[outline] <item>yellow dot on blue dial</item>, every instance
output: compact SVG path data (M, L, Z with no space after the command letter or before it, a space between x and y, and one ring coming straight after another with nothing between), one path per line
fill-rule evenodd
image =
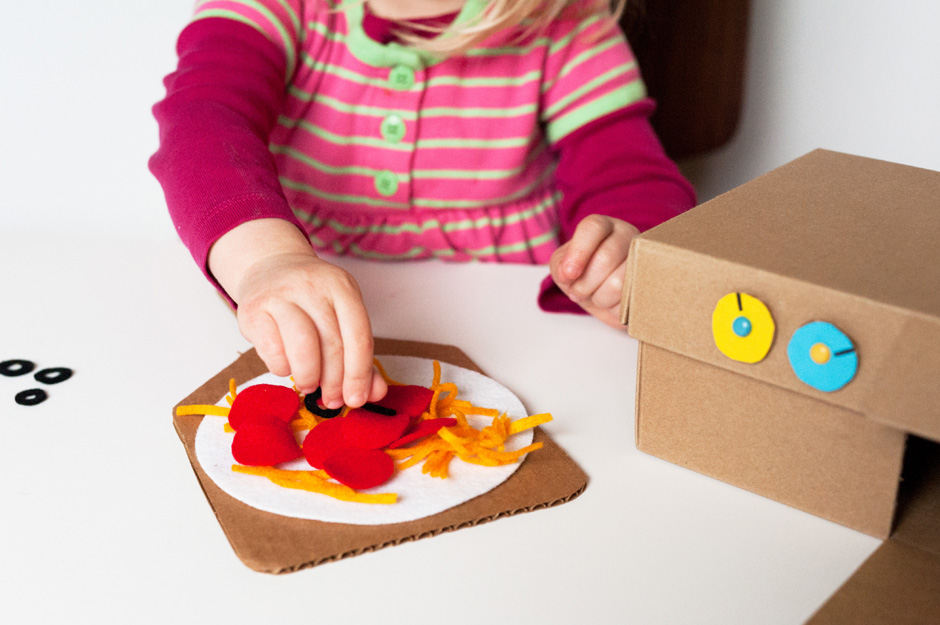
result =
M755 363L761 361L769 351L773 342L775 325L772 315L766 305L760 300L746 293L729 293L718 301L712 315L712 331L715 344L724 355L733 360L748 363Z
M809 356L814 363L822 365L827 363L831 357L831 351L827 345L823 343L816 343L810 347Z
M821 321L814 321L796 329L788 344L787 353L791 368L800 380L810 386L824 392L833 392L843 387L854 378L858 367L858 356L853 343L849 337L833 324Z

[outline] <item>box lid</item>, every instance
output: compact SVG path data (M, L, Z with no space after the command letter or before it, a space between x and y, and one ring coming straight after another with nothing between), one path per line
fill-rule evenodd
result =
M622 318L637 339L862 413L874 420L935 440L940 440L940 295L940 175L936 172L818 149L649 231L634 240L628 262ZM851 339L858 357L858 370L848 384L832 392L819 391L796 378L787 356L788 343L798 328L814 321L830 322ZM754 365L729 359L717 348L712 333L712 314L719 299L728 293L746 293L761 300L769 309L776 327L768 355Z

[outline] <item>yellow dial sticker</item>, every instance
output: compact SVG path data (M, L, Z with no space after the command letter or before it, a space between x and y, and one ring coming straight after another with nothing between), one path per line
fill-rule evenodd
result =
M762 360L770 350L775 332L775 323L767 306L760 300L745 293L729 293L719 300L712 314L712 330L715 344L724 355L733 360L748 363L756 363Z

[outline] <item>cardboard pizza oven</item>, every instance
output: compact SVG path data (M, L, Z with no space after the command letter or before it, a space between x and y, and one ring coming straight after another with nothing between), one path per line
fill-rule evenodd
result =
M818 149L635 238L628 261L622 320L639 343L635 441L639 450L882 539L891 537L833 600L852 592L866 604L865 622L871 622L871 605L883 606L906 595L895 586L920 594L913 601L927 610L940 609L940 314L940 173Z

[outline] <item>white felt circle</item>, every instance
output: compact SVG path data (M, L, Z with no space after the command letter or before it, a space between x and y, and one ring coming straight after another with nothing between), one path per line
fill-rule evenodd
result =
M255 508L284 516L329 522L363 525L374 525L406 522L432 515L484 494L509 478L521 463L492 467L474 466L454 457L449 466L449 478L434 478L422 473L420 464L395 474L386 484L364 492L375 493L397 493L398 499L396 504L366 504L340 501L321 494L281 487L262 477L235 473L231 468L235 461L230 450L233 434L224 432L225 417L206 416L198 428L195 443L196 458L210 478L227 494ZM514 420L527 416L521 401L509 390L494 380L473 371L441 362L442 382L454 382L459 390L459 398L468 400L477 406L497 409ZM401 383L429 386L433 376L433 361L408 356L381 356L380 361L390 376ZM533 437L532 429L511 436L504 447L509 452L531 444ZM239 386L239 390L251 385L262 383L292 386L290 380L267 373ZM312 470L311 466L302 458L279 466L291 470ZM467 421L480 430L491 423L491 417L469 416ZM307 432L297 433L299 442ZM227 405L223 397L218 405Z

